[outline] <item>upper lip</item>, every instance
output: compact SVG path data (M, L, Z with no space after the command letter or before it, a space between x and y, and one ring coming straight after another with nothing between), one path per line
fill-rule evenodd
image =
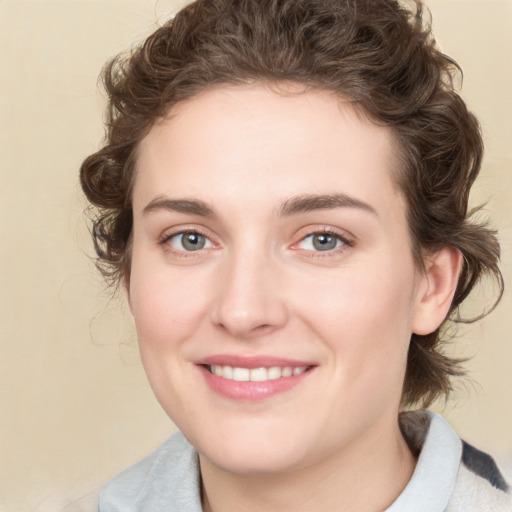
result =
M259 368L282 367L296 367L313 366L314 364L309 361L284 358L265 355L246 356L227 354L219 354L206 357L195 362L200 365L217 366L227 366L245 368Z

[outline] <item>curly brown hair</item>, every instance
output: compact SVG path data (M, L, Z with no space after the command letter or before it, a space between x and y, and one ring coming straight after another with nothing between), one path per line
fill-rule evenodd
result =
M448 318L457 317L459 306L483 275L488 274L497 280L501 298L503 281L498 265L500 249L495 233L484 224L472 221L467 198L481 166L483 145L478 122L455 90L454 79L461 73L458 64L438 50L420 1L413 2L409 10L394 0L197 0L184 8L172 19L159 28L138 48L109 62L102 73L108 97L105 146L82 162L80 173L82 187L89 201L97 207L92 230L99 268L111 283L128 282L132 225L131 195L138 144L155 122L177 104L214 85L262 82L273 85L284 81L300 84L308 90L333 91L349 99L376 122L391 127L400 146L398 183L406 199L412 249L418 268L423 269L423 254L449 245L462 252L464 263ZM460 362L443 354L441 335L445 324L429 335L412 335L403 394L403 405L420 404L425 406L451 390L451 377L462 374Z

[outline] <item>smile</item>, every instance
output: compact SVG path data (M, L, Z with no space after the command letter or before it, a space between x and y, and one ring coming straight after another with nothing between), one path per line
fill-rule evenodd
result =
M305 359L300 361L264 355L256 356L245 356L221 354L208 357L196 362L197 367L202 375L207 385L214 393L229 399L246 403L253 402L260 402L285 392L290 392L293 388L302 386L304 381L308 382L318 365Z
M262 382L280 379L287 377L297 376L305 372L308 368L307 366L295 367L288 366L284 367L273 366L268 368L264 367L254 368L235 367L226 365L210 365L206 368L213 374L224 379L240 382Z

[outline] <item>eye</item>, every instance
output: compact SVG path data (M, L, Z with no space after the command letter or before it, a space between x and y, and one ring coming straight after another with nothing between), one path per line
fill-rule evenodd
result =
M348 244L348 242L338 235L326 232L322 232L318 233L314 233L303 238L297 245L298 248L305 250L324 252L336 249Z
M198 232L194 232L184 232L175 234L168 237L166 241L172 248L178 251L182 251L191 252L201 250L201 249L213 247L212 242L204 235Z

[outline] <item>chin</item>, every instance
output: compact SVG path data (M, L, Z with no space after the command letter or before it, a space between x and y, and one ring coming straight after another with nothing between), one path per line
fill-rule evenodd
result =
M269 446L268 450L237 450L230 449L219 451L217 450L213 453L200 453L200 456L204 457L213 465L227 472L243 475L254 476L287 473L301 467L301 461L297 454L283 453L282 449L276 449L276 447Z
M211 464L226 471L239 474L252 475L287 472L301 466L304 459L304 441L299 434L293 435L272 429L244 429L243 431L210 433L207 439L188 439L196 448L202 457L206 458Z

